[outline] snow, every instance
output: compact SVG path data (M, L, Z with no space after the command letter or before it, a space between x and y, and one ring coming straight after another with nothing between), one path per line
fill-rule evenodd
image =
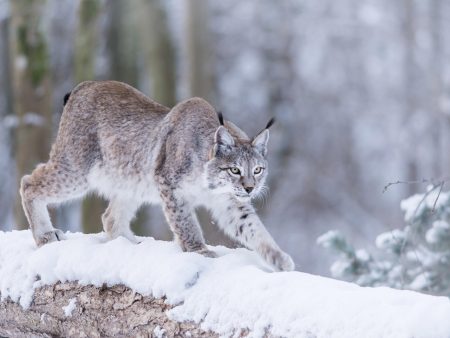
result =
M405 239L405 235L403 231L398 229L394 229L394 230L387 232L381 234L377 236L375 242L376 246L378 249L382 249L388 251L395 247L400 245L401 246Z
M420 215L424 208L433 209L437 209L441 207L446 205L450 197L450 193L443 193L438 189L434 188L434 190L430 191L434 187L430 186L426 189L430 190L426 194L416 194L406 199L401 202L401 208L405 213L405 221L408 222L412 221L415 216Z
M153 332L155 336L155 337L159 338L163 338L165 334L166 330L160 327L161 326L156 326L153 331Z
M330 248L333 246L333 242L338 241L342 241L343 237L339 231L335 230L331 230L318 237L316 243L323 246L326 248Z
M180 321L191 320L201 324L202 329L214 331L224 336L239 335L239 329L249 329L252 337L261 337L266 331L276 336L295 337L416 337L450 337L450 299L443 297L435 297L411 291L400 291L384 287L376 288L366 288L349 283L299 272L285 272L273 273L256 254L245 249L229 249L222 247L210 247L218 254L219 258L207 258L194 253L183 253L175 243L143 238L141 244L134 244L123 238L107 242L103 234L93 234L67 233L68 240L49 244L37 249L29 231L0 232L0 290L2 299L10 298L26 308L32 303L34 289L43 285L57 282L76 281L82 284L106 285L123 284L144 295L166 296L166 302L174 307L167 312L170 318ZM68 314L75 305L75 300L65 307Z
M430 244L438 244L444 238L448 238L450 235L450 226L446 221L440 220L436 220L438 221L433 222L432 226L426 233L426 241Z
M69 304L67 306L63 307L62 308L66 317L68 317L72 316L72 313L73 311L76 307L76 298L72 298L69 300Z

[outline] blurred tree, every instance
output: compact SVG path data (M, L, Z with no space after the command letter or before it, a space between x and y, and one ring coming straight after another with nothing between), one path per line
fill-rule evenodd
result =
M105 28L106 50L107 57L109 58L109 70L102 76L107 76L108 78L124 82L136 87L138 86L139 69L138 58L139 49L143 47L139 42L138 38L139 30L137 15L142 8L139 0L130 1L110 0L105 4L104 13L107 18L108 22Z
M101 71L97 70L97 78L102 79L110 79L124 82L135 87L139 87L139 69L141 65L138 63L139 51L142 47L138 38L139 28L138 14L142 9L140 0L131 1L111 0L104 4L102 14L104 17L104 22L102 34L105 44L103 52L103 60L108 66ZM137 235L147 235L146 229L147 216L140 208L132 224L133 229Z
M18 118L18 123L15 140L15 147L17 170L17 177L20 178L24 175L30 173L36 164L47 160L50 147L52 119L49 65L48 60L48 50L42 30L42 18L46 2L42 0L31 1L27 0L12 1L12 35L14 74L14 109ZM27 228L27 222L22 209L19 196L16 205L16 224L19 229Z
M442 70L445 68L445 41L443 32L445 32L445 23L444 13L446 13L444 5L446 2L442 0L435 0L429 2L431 45L429 64L430 87L429 95L427 95L433 116L432 130L431 134L432 140L433 158L434 156L432 177L441 177L445 175L450 164L450 157L446 149L450 141L450 118L445 109L445 75Z
M0 5L0 94L0 182L3 182L0 186L0 230L2 227L9 228L14 224L13 213L12 213L15 200L12 196L15 196L16 189L14 175L14 164L12 156L11 140L11 131L13 127L7 120L13 116L11 81L10 69L11 65L9 53L9 48L10 16L8 3L1 2Z
M416 32L417 28L415 11L416 7L415 2L410 0L404 0L398 3L401 16L401 24L403 37L403 41L405 52L403 53L404 81L404 110L403 117L406 124L414 120L418 112L419 105L418 105L420 97L418 91L418 86L416 85L420 80L418 77L418 67L416 57L417 51L415 47L416 41ZM407 180L415 180L418 176L418 164L417 153L414 151L409 151L404 154L408 157L405 162L407 175ZM413 195L416 191L415 185L408 185L408 195ZM412 132L413 140L415 135Z
M169 28L166 8L161 0L142 0L142 11L140 11L139 20L140 24L139 31L139 40L144 56L145 79L141 78L141 82L149 82L149 87L148 91L153 99L162 104L172 108L176 103L176 96L175 73L176 68L174 47Z
M72 90L75 84L74 64L75 44L75 38L78 20L79 1L65 0L48 0L44 17L48 21L46 38L49 52L49 59L51 75L52 89L52 105L53 109L52 114L52 133L55 137L59 127L59 122L63 109L63 99L64 95ZM81 227L81 201L71 201L73 202L58 206L52 210L52 221L57 228L64 230L79 231Z
M184 13L184 24L182 38L183 44L181 57L183 58L182 65L182 72L181 77L186 88L184 94L188 97L193 97L195 96L204 98L214 106L216 106L214 82L214 59L212 39L209 18L211 11L210 3L193 0L186 0L184 4L185 8ZM213 244L225 244L229 246L233 246L237 245L220 231L218 227L214 225L213 219L207 210L200 207L197 211L197 216L202 227L207 242Z
M78 28L76 35L75 46L75 58L74 63L76 84L88 80L95 80L95 65L96 47L99 39L98 24L98 20L101 9L101 2L98 0L81 0L79 9ZM89 196L82 201L82 222L83 232L88 233L94 233L102 230L101 219L101 214L106 210L106 202L98 196Z
M210 9L209 2L204 2L193 0L186 0L185 21L185 33L184 37L186 53L185 57L187 61L184 70L188 85L188 96L198 96L204 98L214 104L214 87L212 49L210 30L208 18L210 13Z
M176 93L175 72L176 68L175 57L175 52L171 32L169 28L167 13L168 8L162 0L139 0L138 6L135 6L134 11L137 18L138 25L136 34L139 46L138 61L142 63L137 86L139 88L153 99L162 104L172 108L176 103ZM171 235L170 231L164 220L162 213L159 206L152 207L148 206L144 206L138 213L137 219L133 223L132 227L137 234L149 234L160 239L169 239Z

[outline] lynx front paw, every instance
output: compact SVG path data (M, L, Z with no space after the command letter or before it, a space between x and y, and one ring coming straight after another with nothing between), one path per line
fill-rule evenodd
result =
M40 247L48 243L59 241L66 239L65 235L64 234L61 230L56 229L51 231L50 231L43 234L35 237L35 240L38 247Z
M275 249L267 249L269 250L265 250L264 259L270 264L278 271L290 271L294 270L295 266L295 265L291 257L287 254L279 250Z
M210 250L205 247L199 250L193 251L200 254L206 257L213 258L219 257L218 256L215 252Z

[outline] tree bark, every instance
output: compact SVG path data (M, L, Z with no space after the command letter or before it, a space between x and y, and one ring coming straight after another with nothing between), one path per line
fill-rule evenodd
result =
M216 333L202 331L196 323L179 323L169 319L165 312L172 307L165 303L163 299L157 299L147 296L143 296L122 285L98 288L92 285L84 286L73 282L69 283L60 283L36 289L33 302L26 311L18 304L8 300L0 302L0 336L15 337L50 337L54 336L75 337L218 337ZM63 309L75 298L75 306L71 312Z

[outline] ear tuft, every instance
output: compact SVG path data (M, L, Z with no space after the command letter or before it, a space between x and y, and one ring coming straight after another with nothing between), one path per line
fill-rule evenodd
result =
M275 122L275 118L273 116L268 122L265 128L265 129L269 129Z
M266 157L267 153L267 146L269 138L269 129L265 129L257 135L252 141L252 145L255 149L257 151L263 156Z
M71 94L71 92L69 92L65 94L63 100L63 105L64 107L67 103L67 101L68 101Z
M222 112L221 111L217 112L217 113L220 124L221 125L223 126L224 125L224 121Z

